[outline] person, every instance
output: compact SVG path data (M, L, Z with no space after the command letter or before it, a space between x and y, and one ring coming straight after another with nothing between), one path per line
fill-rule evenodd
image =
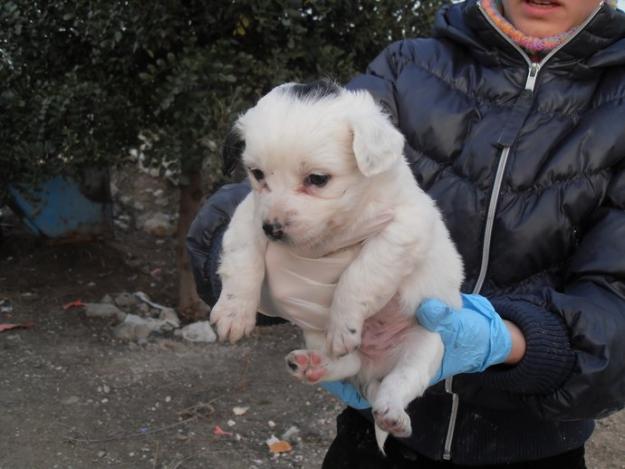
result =
M368 404L346 383L330 383L325 386L350 405L337 419L337 435L325 458L323 468L427 468L432 467L585 468L584 447L594 428L594 420L623 408L625 400L625 119L625 14L601 0L471 0L442 7L437 16L431 37L406 40L392 44L346 86L370 91L406 137L405 155L419 184L436 200L465 264L464 307L457 312L433 300L425 301L415 314L424 327L441 333L446 351L437 381L408 407L414 433L407 439L388 438L385 457L376 448ZM210 198L199 213L189 233L188 244L200 295L214 303L220 287L215 274L221 237L235 206L250 190L244 185L228 185Z

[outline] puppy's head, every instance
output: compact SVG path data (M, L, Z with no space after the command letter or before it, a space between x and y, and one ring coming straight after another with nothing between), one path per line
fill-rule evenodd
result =
M403 137L366 91L348 91L330 82L324 81L308 85L288 84L275 88L238 119L234 129L244 141L243 160L258 202L259 217L268 238L298 245L314 246L324 242L325 238L347 229L357 215L358 208L367 200L369 190L377 178L393 168L403 157Z

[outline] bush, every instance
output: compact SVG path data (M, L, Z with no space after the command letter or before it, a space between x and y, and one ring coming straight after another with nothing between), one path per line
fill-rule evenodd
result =
M131 147L137 146L140 132L159 140L147 154L156 166L165 161L186 172L195 171L206 156L215 172L219 168L218 148L233 117L271 87L280 82L328 77L343 81L364 68L370 59L392 40L427 33L432 16L441 1L418 2L366 0L354 1L264 0L241 2L228 1L172 0L149 3L119 1L93 2L89 0L32 1L4 1L0 7L0 79L3 85L0 95L0 145L1 188L8 182L29 181L90 166L124 163Z

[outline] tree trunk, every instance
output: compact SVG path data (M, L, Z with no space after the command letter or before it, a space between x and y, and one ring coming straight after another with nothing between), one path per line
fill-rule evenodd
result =
M179 218L177 229L176 255L177 269L179 277L179 296L178 311L181 318L185 322L201 320L208 317L209 308L201 299L197 293L186 245L186 236L190 226L199 208L202 196L200 170L185 175L188 183L180 186Z

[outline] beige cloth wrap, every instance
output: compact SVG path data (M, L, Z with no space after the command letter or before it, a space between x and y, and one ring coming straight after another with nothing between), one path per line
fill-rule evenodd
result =
M316 258L303 257L293 252L288 245L277 242L269 242L265 254L266 270L265 280L262 291L260 310L265 315L282 317L305 330L322 331L326 329L329 318L329 311L335 289L342 273L357 256L365 240L371 236L382 231L393 219L392 211L384 210L376 216L362 221L351 227L348 235L331 252Z

